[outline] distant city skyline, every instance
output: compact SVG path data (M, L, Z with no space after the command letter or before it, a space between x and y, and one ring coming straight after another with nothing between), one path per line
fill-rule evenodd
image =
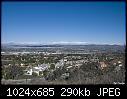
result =
M60 43L61 44L98 44L126 44L126 24L125 20L126 16L125 9L125 2L2 2L2 27L1 38L2 43L11 43L9 42L18 43L30 43L54 44Z

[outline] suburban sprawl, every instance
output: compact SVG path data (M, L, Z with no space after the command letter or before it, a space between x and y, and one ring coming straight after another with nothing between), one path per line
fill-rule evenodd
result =
M43 85L50 84L99 84L119 84L117 83L124 84L125 82L125 46L123 45L97 45L93 44L85 45L61 45L57 44L51 45L33 45L25 44L27 45L9 44L3 44L1 49L2 77L1 82L2 80L2 84L39 84Z

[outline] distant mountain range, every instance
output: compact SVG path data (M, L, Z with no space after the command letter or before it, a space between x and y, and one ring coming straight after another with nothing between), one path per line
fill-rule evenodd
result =
M63 45L121 45L119 44L103 44L99 43L101 44L96 44L83 42L59 42L45 43L34 43L36 42L32 43L15 43L12 42L8 43L2 43L2 45L15 46L40 46L53 45L58 45L56 46L60 45L58 46Z
M119 50L125 51L125 45L120 45L112 44L114 45L104 44L87 44L83 43L85 44L81 43L83 44L75 43L61 43L47 44L31 44L21 43L23 44L19 43L21 44L17 43L5 43L1 45L2 49L11 48L25 48L23 47L28 48L32 47L31 48L37 47L41 48L39 47L43 48L47 47L45 48L55 48L56 46L56 48L60 47L60 48L75 49L81 49L94 50L92 49L99 50L97 49L101 50L105 50L110 49L115 51L116 50L120 51Z
M49 49L53 51L56 51L58 47L59 48L61 48L58 50L64 51L81 50L89 51L98 50L104 52L108 52L106 51L113 52L125 52L125 47L127 46L123 45L119 45L113 44L114 45L104 44L81 44L77 43L79 44L75 43L77 44L73 43L74 44L70 43L66 43L62 44L64 43L57 44L59 43L49 44L31 44L21 43L23 44L19 43L21 44L17 43L3 43L1 47L2 49L2 51L16 50L19 49L23 50L25 47L25 49L29 49L30 48L31 50L35 48L37 51L37 49L41 49L42 50L44 48Z

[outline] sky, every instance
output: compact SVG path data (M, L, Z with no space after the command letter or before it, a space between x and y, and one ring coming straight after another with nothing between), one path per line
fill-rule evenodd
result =
M7 43L11 42L18 43L55 43L59 42L64 43L70 42L81 43L104 44L125 44L126 42L126 30L125 26L126 22L125 11L125 2L2 2L2 28L1 35L2 43Z

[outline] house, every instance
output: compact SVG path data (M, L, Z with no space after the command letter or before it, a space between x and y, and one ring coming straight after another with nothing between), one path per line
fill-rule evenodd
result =
M32 75L33 71L32 69L27 69L23 71L25 72L24 75Z
M25 64L21 63L20 66L23 67L24 67Z
M67 59L64 59L64 62L67 62Z
M55 68L59 68L64 66L64 60L62 58L60 61L56 63Z
M106 62L100 62L100 66L102 70L103 69L107 67L108 66L104 63Z
M67 69L74 67L72 66L68 66Z
M61 75L61 78L65 78L64 79L69 77L70 74L69 73L65 73Z
M50 67L49 64L42 64L34 67L30 67L29 69L29 67L25 70L23 71L25 71L24 75L33 75L31 74L36 73L39 77L40 74L38 73L42 72Z
M120 61L118 61L118 64L123 63Z
M40 74L38 73L42 72L50 67L49 64L43 64L39 65L35 67L33 67L33 72L36 73L39 77Z
M119 64L119 67L123 66L121 65L123 64Z

